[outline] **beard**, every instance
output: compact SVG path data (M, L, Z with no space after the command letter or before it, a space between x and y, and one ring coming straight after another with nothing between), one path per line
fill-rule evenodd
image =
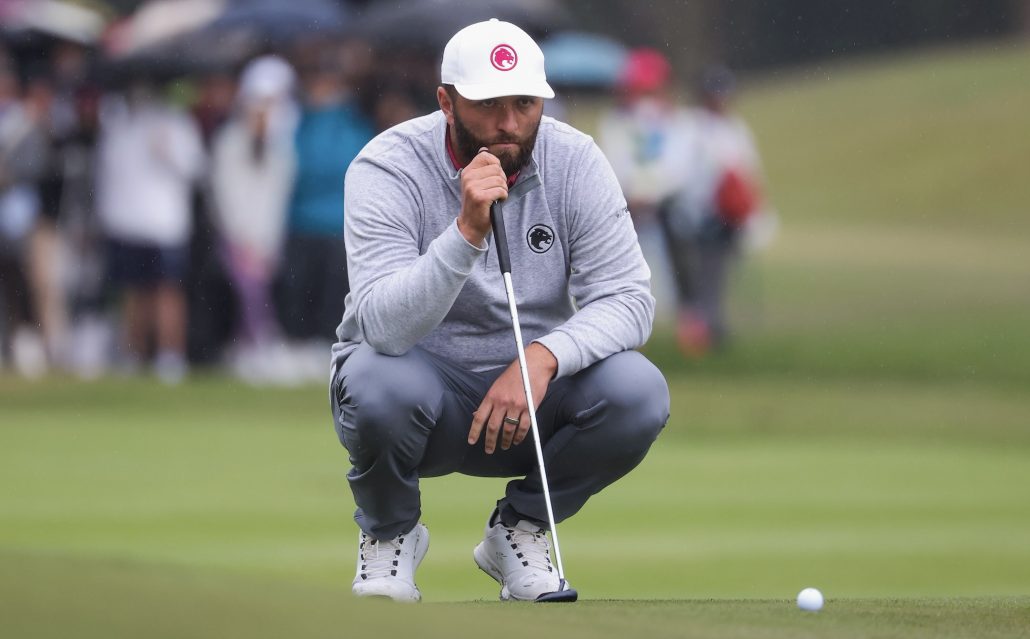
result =
M534 149L540 122L538 120L530 133L521 140L513 136L502 136L488 140L477 137L472 131L465 126L455 110L453 114L458 157L471 159L475 157L481 148L505 143L518 145L518 151L514 153L503 151L497 154L505 175L510 177L518 172L528 163Z

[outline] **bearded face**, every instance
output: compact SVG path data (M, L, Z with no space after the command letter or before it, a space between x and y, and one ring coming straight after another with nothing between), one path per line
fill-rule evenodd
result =
M511 176L523 168L529 161L534 149L542 113L541 99L536 98L516 97L474 102L465 101L465 105L459 106L458 100L454 100L453 119L457 156L466 160L473 158L485 146L499 159L506 175ZM515 111L514 121L518 123L514 130L507 131L492 125L493 111L512 107ZM506 99L513 104L503 103Z

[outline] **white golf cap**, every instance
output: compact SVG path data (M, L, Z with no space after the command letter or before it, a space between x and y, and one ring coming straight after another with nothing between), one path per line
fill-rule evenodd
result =
M553 98L555 94L546 79L543 53L534 40L518 26L495 19L466 26L453 36L444 49L441 71L441 83L454 85L459 94L469 100L482 100L499 97L520 95Z

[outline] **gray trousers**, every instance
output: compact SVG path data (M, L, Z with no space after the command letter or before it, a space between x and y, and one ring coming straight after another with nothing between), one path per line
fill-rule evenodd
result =
M466 443L473 413L504 367L482 373L467 372L451 362L417 347L399 357L381 355L363 343L339 366L331 382L331 404L337 435L348 452L352 468L347 475L357 507L355 519L361 529L375 538L390 539L413 528L421 516L419 479L456 473L484 477L519 477L508 483L505 496L496 503L503 521L511 526L522 518L546 526L547 515L531 434L520 445L486 455L482 439L474 447ZM670 402L667 383L657 368L637 351L615 354L575 374L551 383L537 413L555 520L559 522L575 514L591 496L632 470L642 460L669 418Z

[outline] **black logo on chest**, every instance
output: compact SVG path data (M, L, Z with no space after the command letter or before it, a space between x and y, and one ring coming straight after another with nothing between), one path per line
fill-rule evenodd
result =
M527 234L527 241L528 245L533 252L540 254L547 252L552 246L554 239L554 235L551 228L542 224L537 224L530 228Z

